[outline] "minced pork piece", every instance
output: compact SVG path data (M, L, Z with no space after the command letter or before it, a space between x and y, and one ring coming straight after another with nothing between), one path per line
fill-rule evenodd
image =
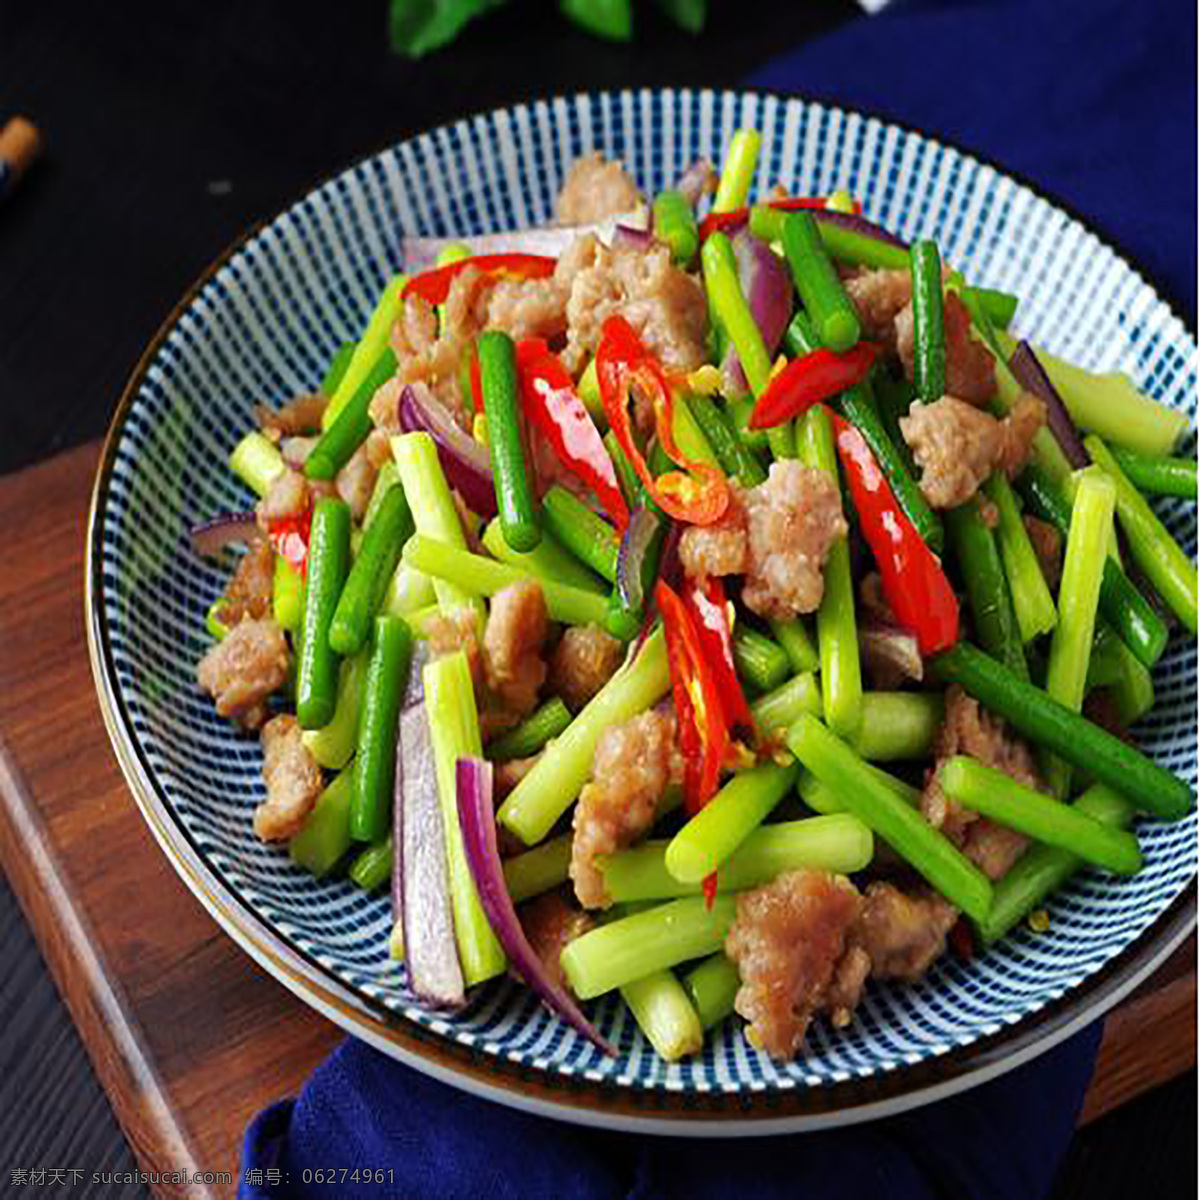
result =
M628 213L637 208L641 198L635 183L619 161L608 161L598 151L576 160L571 166L557 199L556 212L559 223L566 225L591 224L612 216Z
M1036 768L1032 751L1023 741L1009 733L1003 721L986 712L956 684L946 691L944 717L934 741L935 765L928 778L921 800L922 813L930 824L939 829L993 880L1001 877L1024 851L1029 842L1023 835L961 806L945 795L938 782L937 773L942 762L956 754L965 754L1035 790L1044 790L1044 784Z
M860 914L863 899L846 878L815 869L785 872L770 883L738 895L735 919L725 940L725 953L737 966L742 982L735 999L735 1010L750 1023L747 1035L752 1044L776 1058L790 1058L801 1048L811 1017L826 1008L849 934ZM853 988L845 979L839 981L838 993ZM861 974L861 960L853 965L855 977Z
M1045 420L1045 405L1027 393L1022 393L1008 416L1000 420L949 394L930 404L914 403L908 415L900 419L900 429L921 471L920 489L931 506L941 509L957 507L971 498L985 479L997 468L1014 475L1026 462L1034 436Z
M244 617L261 618L271 613L274 572L274 552L270 543L266 538L259 536L252 539L225 589L224 602L217 611L217 618L228 627L236 626Z
M631 844L650 828L668 784L682 775L674 714L652 710L603 731L596 748L592 781L584 786L575 809L570 873L578 900L586 908L605 908L611 904L595 859Z
M594 927L594 919L587 913L573 906L563 894L562 889L556 889L523 903L517 910L522 928L531 947L559 986L569 988L560 961L562 952L569 943Z
M254 816L254 831L262 841L284 840L299 832L324 786L319 766L302 741L302 731L295 717L281 713L265 724L260 735L264 758L263 772L268 798L257 807Z
M702 579L710 575L745 574L742 598L749 609L763 617L785 619L818 608L824 589L822 568L831 545L848 531L837 486L826 472L804 467L796 459L772 463L767 481L751 489L734 489L728 511L715 525L687 527L680 540L680 558L687 575Z
M545 601L541 586L532 580L508 585L492 597L483 642L484 671L489 691L517 716L523 716L532 710L547 673L547 667L542 654L549 626Z
M703 286L698 278L673 264L668 247L657 243L648 249L634 248L608 249L590 234L576 240L561 255L554 279L566 293L567 343L560 356L570 371L578 373L598 348L604 322L612 315L622 315L667 370L685 372L701 366L707 359L708 306Z
M283 685L287 677L289 662L288 646L282 630L273 618L243 619L225 638L211 647L197 666L197 680L200 687L214 697L218 714L235 720L248 728L257 728L266 720L265 700Z
M572 712L577 712L606 684L620 666L625 654L625 645L597 625L567 627L552 657L550 669L551 690L562 698Z

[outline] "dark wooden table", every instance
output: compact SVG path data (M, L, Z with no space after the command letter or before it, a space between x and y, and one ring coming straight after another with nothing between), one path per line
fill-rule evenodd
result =
M179 881L154 843L122 780L102 723L87 662L82 601L84 529L97 444L90 444L0 480L0 522L8 541L7 570L0 574L0 863L16 892L122 1125L146 1171L236 1171L242 1133L252 1113L274 1100L294 1093L342 1034L263 973L214 923ZM1103 1045L1081 1120L1089 1122L1195 1065L1196 947L1194 936L1106 1021ZM233 1187L162 1188L162 1194L232 1195Z

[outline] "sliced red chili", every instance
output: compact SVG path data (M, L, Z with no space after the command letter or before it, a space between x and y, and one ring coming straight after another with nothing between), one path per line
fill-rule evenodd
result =
M691 614L677 593L661 579L656 588L656 599L663 621L681 748L684 760L684 808L689 817L699 811L716 792L729 738L728 722L716 678L705 655Z
M626 319L615 315L605 321L596 360L598 380L606 415L620 446L652 497L668 515L693 524L709 524L721 518L729 504L729 486L722 472L708 464L691 461L680 451L673 434L673 394L659 362L647 351ZM670 459L685 470L667 472L656 479L649 469L635 440L629 409L630 388L635 388L654 405L656 435Z
M900 625L914 632L922 655L932 655L953 645L959 636L959 608L957 598L938 560L897 503L892 489L860 431L839 416L833 415L837 451L864 536L879 568L884 593Z
M268 537L275 551L289 562L303 577L306 573L306 568L312 516L311 507L301 515L279 518L268 523Z
M845 352L837 353L825 348L820 348L790 362L773 377L755 404L748 422L750 429L761 429L779 425L805 412L815 404L830 398L862 381L870 371L880 349L875 343L860 342Z
M526 416L541 430L563 465L592 489L621 532L627 527L629 520L628 508L619 487L613 462L594 423L575 389L571 375L542 339L527 339L517 345L517 361Z
M484 405L481 372L478 355L472 351L470 356L469 369L471 394L474 411L478 414L484 413Z
M749 735L753 730L753 720L736 669L724 585L718 576L709 576L703 584L691 579L686 582L683 598L692 613L703 653L716 678L728 723L736 729L744 730Z
M709 213L699 224L699 233L701 240L707 238L709 234L717 230L726 231L742 226L748 221L750 212L748 206L719 213ZM768 201L769 207L782 211L795 211L805 209L824 209L828 207L826 197L790 197ZM853 203L855 213L861 212L861 205L856 199Z
M432 304L444 303L454 279L470 266L486 274L499 274L522 278L546 278L553 274L557 260L549 256L515 253L468 257L416 276L406 283L401 293L404 298L417 294Z

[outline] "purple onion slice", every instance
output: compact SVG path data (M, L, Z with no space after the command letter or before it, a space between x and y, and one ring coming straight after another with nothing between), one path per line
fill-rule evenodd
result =
M794 296L792 279L788 268L769 247L744 227L732 236L731 242L737 262L739 282L744 296L759 328L769 356L775 354L791 316ZM722 365L723 379L737 392L744 392L748 386L735 350L731 346Z
M847 213L830 209L807 209L817 221L835 225L868 238L905 250L910 247L901 238L857 213Z
M592 223L580 225L547 225L522 230L474 235L426 236L405 236L401 243L401 254L405 271L410 275L434 269L440 251L450 246L466 244L474 255L505 253L527 253L557 258L575 239L591 233L607 244L611 243L616 229L620 224L634 229L645 225L645 217L633 211Z
M242 512L224 512L189 529L189 542L194 553L212 557L231 544L248 543L262 536L262 532L257 525L254 511Z
M496 516L497 508L489 454L484 446L470 437L459 427L450 413L425 384L420 382L404 385L398 404L398 421L404 432L424 431L431 435L437 447L439 460L450 486L458 491L470 510L485 518Z
M1087 466L1092 461L1077 429L1054 385L1028 342L1020 340L1009 360L1009 368L1023 388L1043 401L1047 410L1047 424L1073 469Z
M465 853L484 911L513 968L552 1010L605 1054L615 1055L615 1051L588 1020L568 992L551 977L545 965L531 947L522 928L506 885L497 845L493 793L493 766L485 760L472 757L458 759L456 770L457 803Z
M446 858L445 837L426 707L422 704L407 709L400 716L393 806L395 862L393 869L393 905L403 929L405 961L412 990L424 1003L443 1008L461 1007L465 1000L465 988L456 944Z
M704 195L716 190L717 174L711 161L707 159L700 159L691 165L680 178L675 188L694 209Z

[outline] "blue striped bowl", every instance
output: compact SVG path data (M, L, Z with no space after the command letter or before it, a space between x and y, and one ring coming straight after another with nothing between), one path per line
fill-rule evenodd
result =
M225 463L256 402L277 402L314 386L338 343L356 335L385 281L402 266L397 251L403 233L464 235L547 222L568 163L594 147L623 160L648 193L673 180L699 155L718 159L734 128L750 123L764 134L757 190L778 182L805 194L846 188L861 199L867 215L909 239L927 234L976 282L1020 293L1019 332L1085 366L1123 369L1150 393L1195 415L1197 353L1194 338L1136 270L1078 221L1029 188L967 154L895 125L800 100L753 93L663 90L577 96L501 110L437 129L368 158L328 181L230 250L189 292L148 349L119 406L99 472L89 535L89 633L96 681L114 745L144 815L183 878L240 944L303 998L358 1035L424 1071L505 1102L586 1122L669 1132L781 1131L878 1115L968 1086L1032 1056L1112 1005L1176 945L1194 923L1195 821L1139 825L1147 868L1129 881L1087 871L1051 902L1048 933L1021 931L969 965L947 955L920 985L871 987L851 1028L837 1033L818 1021L802 1060L778 1064L752 1049L733 1020L712 1034L701 1056L668 1066L651 1051L622 1005L606 998L595 1007L595 1021L621 1052L607 1059L541 1008L528 990L507 981L483 987L456 1018L434 1015L413 1004L403 972L387 958L388 902L338 879L317 883L251 835L251 815L261 791L258 745L219 719L192 681L204 645L203 616L230 568L191 556L180 535L197 518L249 502ZM1159 703L1136 737L1157 760L1195 784L1196 646L1178 637L1154 674ZM1159 512L1185 545L1196 542L1196 508L1164 501Z

